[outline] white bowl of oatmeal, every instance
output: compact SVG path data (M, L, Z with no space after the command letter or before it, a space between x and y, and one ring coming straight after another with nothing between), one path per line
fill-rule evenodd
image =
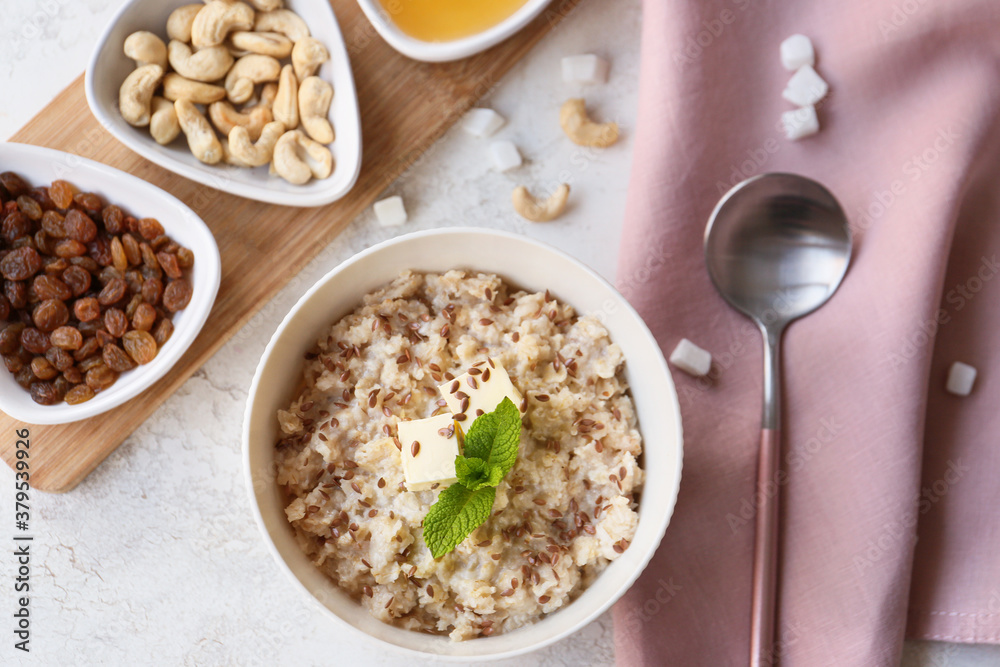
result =
M250 389L243 436L245 472L252 505L266 542L280 567L328 615L367 638L427 657L466 662L524 654L568 636L608 609L635 581L657 548L673 510L681 473L682 436L676 393L660 349L639 316L609 284L579 262L543 244L513 234L476 229L449 229L411 234L371 247L333 270L304 295L279 326L264 353ZM435 561L422 539L420 522L441 490L407 491L396 428L400 420L422 419L445 411L437 387L489 358L502 365L525 401L518 462L497 488L492 515L452 552Z

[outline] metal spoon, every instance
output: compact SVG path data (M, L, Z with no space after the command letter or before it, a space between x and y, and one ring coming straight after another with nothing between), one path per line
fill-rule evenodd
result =
M705 236L705 254L708 271L715 286L728 303L755 321L765 338L762 434L758 461L757 490L762 501L756 516L751 627L751 667L775 664L773 653L778 535L778 497L773 483L780 468L780 340L786 324L821 307L837 289L848 267L852 245L846 216L833 195L817 182L794 174L770 173L753 177L735 186L720 200L710 217Z

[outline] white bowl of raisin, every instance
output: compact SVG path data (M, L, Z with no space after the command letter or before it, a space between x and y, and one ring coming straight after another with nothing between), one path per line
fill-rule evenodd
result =
M166 374L192 343L206 321L218 291L221 265L218 249L210 230L188 206L151 184L99 163L50 149L12 143L0 144L0 358L0 410L31 425L68 423L98 415L137 396Z

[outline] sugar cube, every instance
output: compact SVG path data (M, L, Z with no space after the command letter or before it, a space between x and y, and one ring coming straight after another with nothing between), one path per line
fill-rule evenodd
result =
M813 105L821 100L828 92L829 86L810 65L805 65L797 70L791 78L782 94L785 99L798 106L804 106Z
M951 393L960 396L968 396L972 389L977 373L976 368L962 362L955 361L950 368L947 380L946 390Z
M488 108L473 108L468 111L463 118L462 123L463 130L472 135L481 138L490 136L506 123L505 119L499 114L493 110Z
M511 141L504 140L495 141L490 144L490 151L492 159L497 170L504 172L521 166L522 162L522 158L517 148Z
M563 82L588 84L603 83L607 82L609 71L609 62L593 54L583 54L564 57L561 62Z
M695 377L705 376L710 371L712 358L711 353L697 346L687 339L683 337L669 357L670 363L679 369Z
M783 65L787 70L794 71L806 65L811 66L815 64L815 54L813 45L809 37L801 34L794 34L783 41L780 46L780 51L781 61Z
M781 121L787 138L791 140L797 140L815 134L819 129L817 114L814 106L806 106L801 108L785 112L781 117Z
M373 207L378 222L384 227L402 226L407 220L407 214L405 210L402 198L397 195L376 202Z

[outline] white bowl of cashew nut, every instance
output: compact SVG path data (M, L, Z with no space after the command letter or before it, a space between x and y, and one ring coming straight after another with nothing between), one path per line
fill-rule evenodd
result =
M300 207L325 205L344 196L356 182L361 162L361 131L356 91L344 41L329 3L301 0L215 0L193 3L189 0L130 0L118 11L100 39L86 71L85 86L89 107L102 125L127 147L163 168L218 190L263 202Z

